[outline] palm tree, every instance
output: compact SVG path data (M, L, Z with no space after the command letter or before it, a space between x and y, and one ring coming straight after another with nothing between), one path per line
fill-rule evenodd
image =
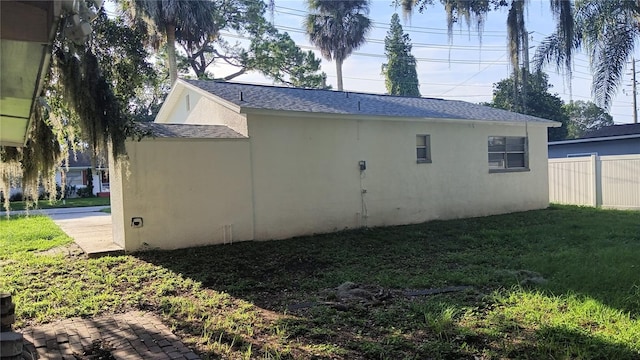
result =
M534 64L537 70L549 63L555 63L557 70L563 70L569 79L572 74L573 52L585 49L590 59L593 77L592 86L592 93L598 105L608 108L615 93L620 84L627 61L632 58L637 41L640 37L640 2L633 0L549 0L551 12L556 20L556 31L544 40L536 53ZM480 0L442 0L447 14L450 36L453 24L463 18L469 27L474 21L480 35L486 15L493 7L509 7L507 25L510 59L514 69L519 69L523 56L527 50L525 40L527 32L523 14L529 0L484 1ZM407 15L416 9L421 10L434 2L431 0L398 0Z
M555 33L546 38L537 50L534 62L536 67L540 68L549 63L555 63L557 69L566 71L569 77L571 73L571 51L584 49L589 57L593 76L592 85L592 93L599 106L606 108L610 106L612 98L619 86L628 60L632 59L637 41L640 37L640 6L636 1L624 0L582 0L575 2L573 11L572 24L575 30L570 36L562 33L562 28L558 27Z
M345 59L355 50L365 43L365 37L371 27L371 20L367 17L369 10L369 0L306 0L310 12L304 23L310 42L319 48L323 57L330 61L335 59L338 82L338 90L343 91L342 65Z
M177 62L175 44L177 34L201 34L210 28L214 28L216 24L213 17L214 3L208 0L204 1L184 0L122 0L123 9L135 18L141 18L149 25L149 32L153 35L162 35L167 46L170 78L172 85L177 79ZM160 41L154 41L155 45L159 45Z
M463 18L469 28L473 23L477 31L481 37L487 13L493 9L501 7L508 7L507 28L508 49L511 64L513 69L528 68L528 51L526 38L528 37L525 20L525 13L529 0L502 0L498 1L474 0L441 0L446 12L449 36L451 40L453 33L453 25ZM573 17L571 0L549 0L552 13L558 22L557 33L569 45L573 36ZM427 6L432 4L433 0L398 0L405 14L409 15L416 9L423 11ZM571 63L571 46L567 46L564 51L567 56L565 61L568 67ZM515 72L514 80L517 84L522 76L526 76L526 72Z

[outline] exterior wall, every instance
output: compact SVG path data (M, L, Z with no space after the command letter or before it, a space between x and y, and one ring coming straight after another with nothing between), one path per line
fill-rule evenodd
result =
M166 117L158 118L154 121L160 123L185 124L220 125L225 125L243 135L248 136L246 120L244 116L217 103L205 97L199 92L186 88L182 92L178 97L177 103L167 113Z
M546 127L529 127L530 172L488 173L487 138L492 135L525 136L525 126L496 125L479 122L466 124L450 122L363 121L339 119L300 119L288 117L250 117L249 121L254 187L255 239L261 240L332 231L355 227L415 223L430 220L477 216L543 208L548 204ZM416 134L429 134L431 138L432 163L416 163ZM367 169L361 173L357 165L360 160L366 161Z
M640 209L640 155L605 156L601 157L593 155L589 157L554 159L549 160L550 201L555 203L604 207L622 209Z
M112 222L112 228L113 242L124 249L133 250L131 246L127 247L125 235L125 226L129 226L129 223L125 222L124 213L124 181L127 180L126 176L128 168L130 168L129 163L118 160L116 163L110 144L108 151L110 174L110 203ZM143 172L145 169L141 169Z
M140 142L127 142L128 164L113 165L111 190L114 242L125 245L125 250L132 251L148 248L170 249L253 239L253 224L249 146L247 139L147 139ZM142 218L142 227L133 227L133 218Z
M577 143L561 144L549 144L549 158L565 158L569 155L576 154L593 154L601 156L613 155L640 154L640 138L634 138L630 139L624 139L608 141L598 141Z

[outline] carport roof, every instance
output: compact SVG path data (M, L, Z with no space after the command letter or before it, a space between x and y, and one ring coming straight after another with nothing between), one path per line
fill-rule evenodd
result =
M545 124L549 126L559 126L557 122L540 118L462 101L420 97L407 97L316 89L309 89L246 84L199 80L182 80L178 80L196 87L236 105L243 109L273 110L322 113L329 114L360 115L390 117L474 120L519 123L532 122Z
M137 123L138 128L144 132L148 131L152 137L161 138L243 138L247 137L223 125L206 125L184 124L147 123Z

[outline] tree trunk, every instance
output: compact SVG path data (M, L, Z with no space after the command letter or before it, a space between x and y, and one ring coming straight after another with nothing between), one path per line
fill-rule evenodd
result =
M177 63L175 43L175 33L176 29L174 24L167 24L166 26L167 48L167 52L169 65L169 69L171 85L173 85L177 79Z
M343 59L336 59L337 82L338 91L343 91L343 82L342 71Z

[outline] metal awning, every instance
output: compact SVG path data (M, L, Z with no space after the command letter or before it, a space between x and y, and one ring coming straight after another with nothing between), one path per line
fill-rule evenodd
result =
M25 144L31 114L34 108L34 103L43 86L43 78L48 70L52 44L61 10L61 2L57 0L38 1L1 0L0 5L0 146L21 146Z

